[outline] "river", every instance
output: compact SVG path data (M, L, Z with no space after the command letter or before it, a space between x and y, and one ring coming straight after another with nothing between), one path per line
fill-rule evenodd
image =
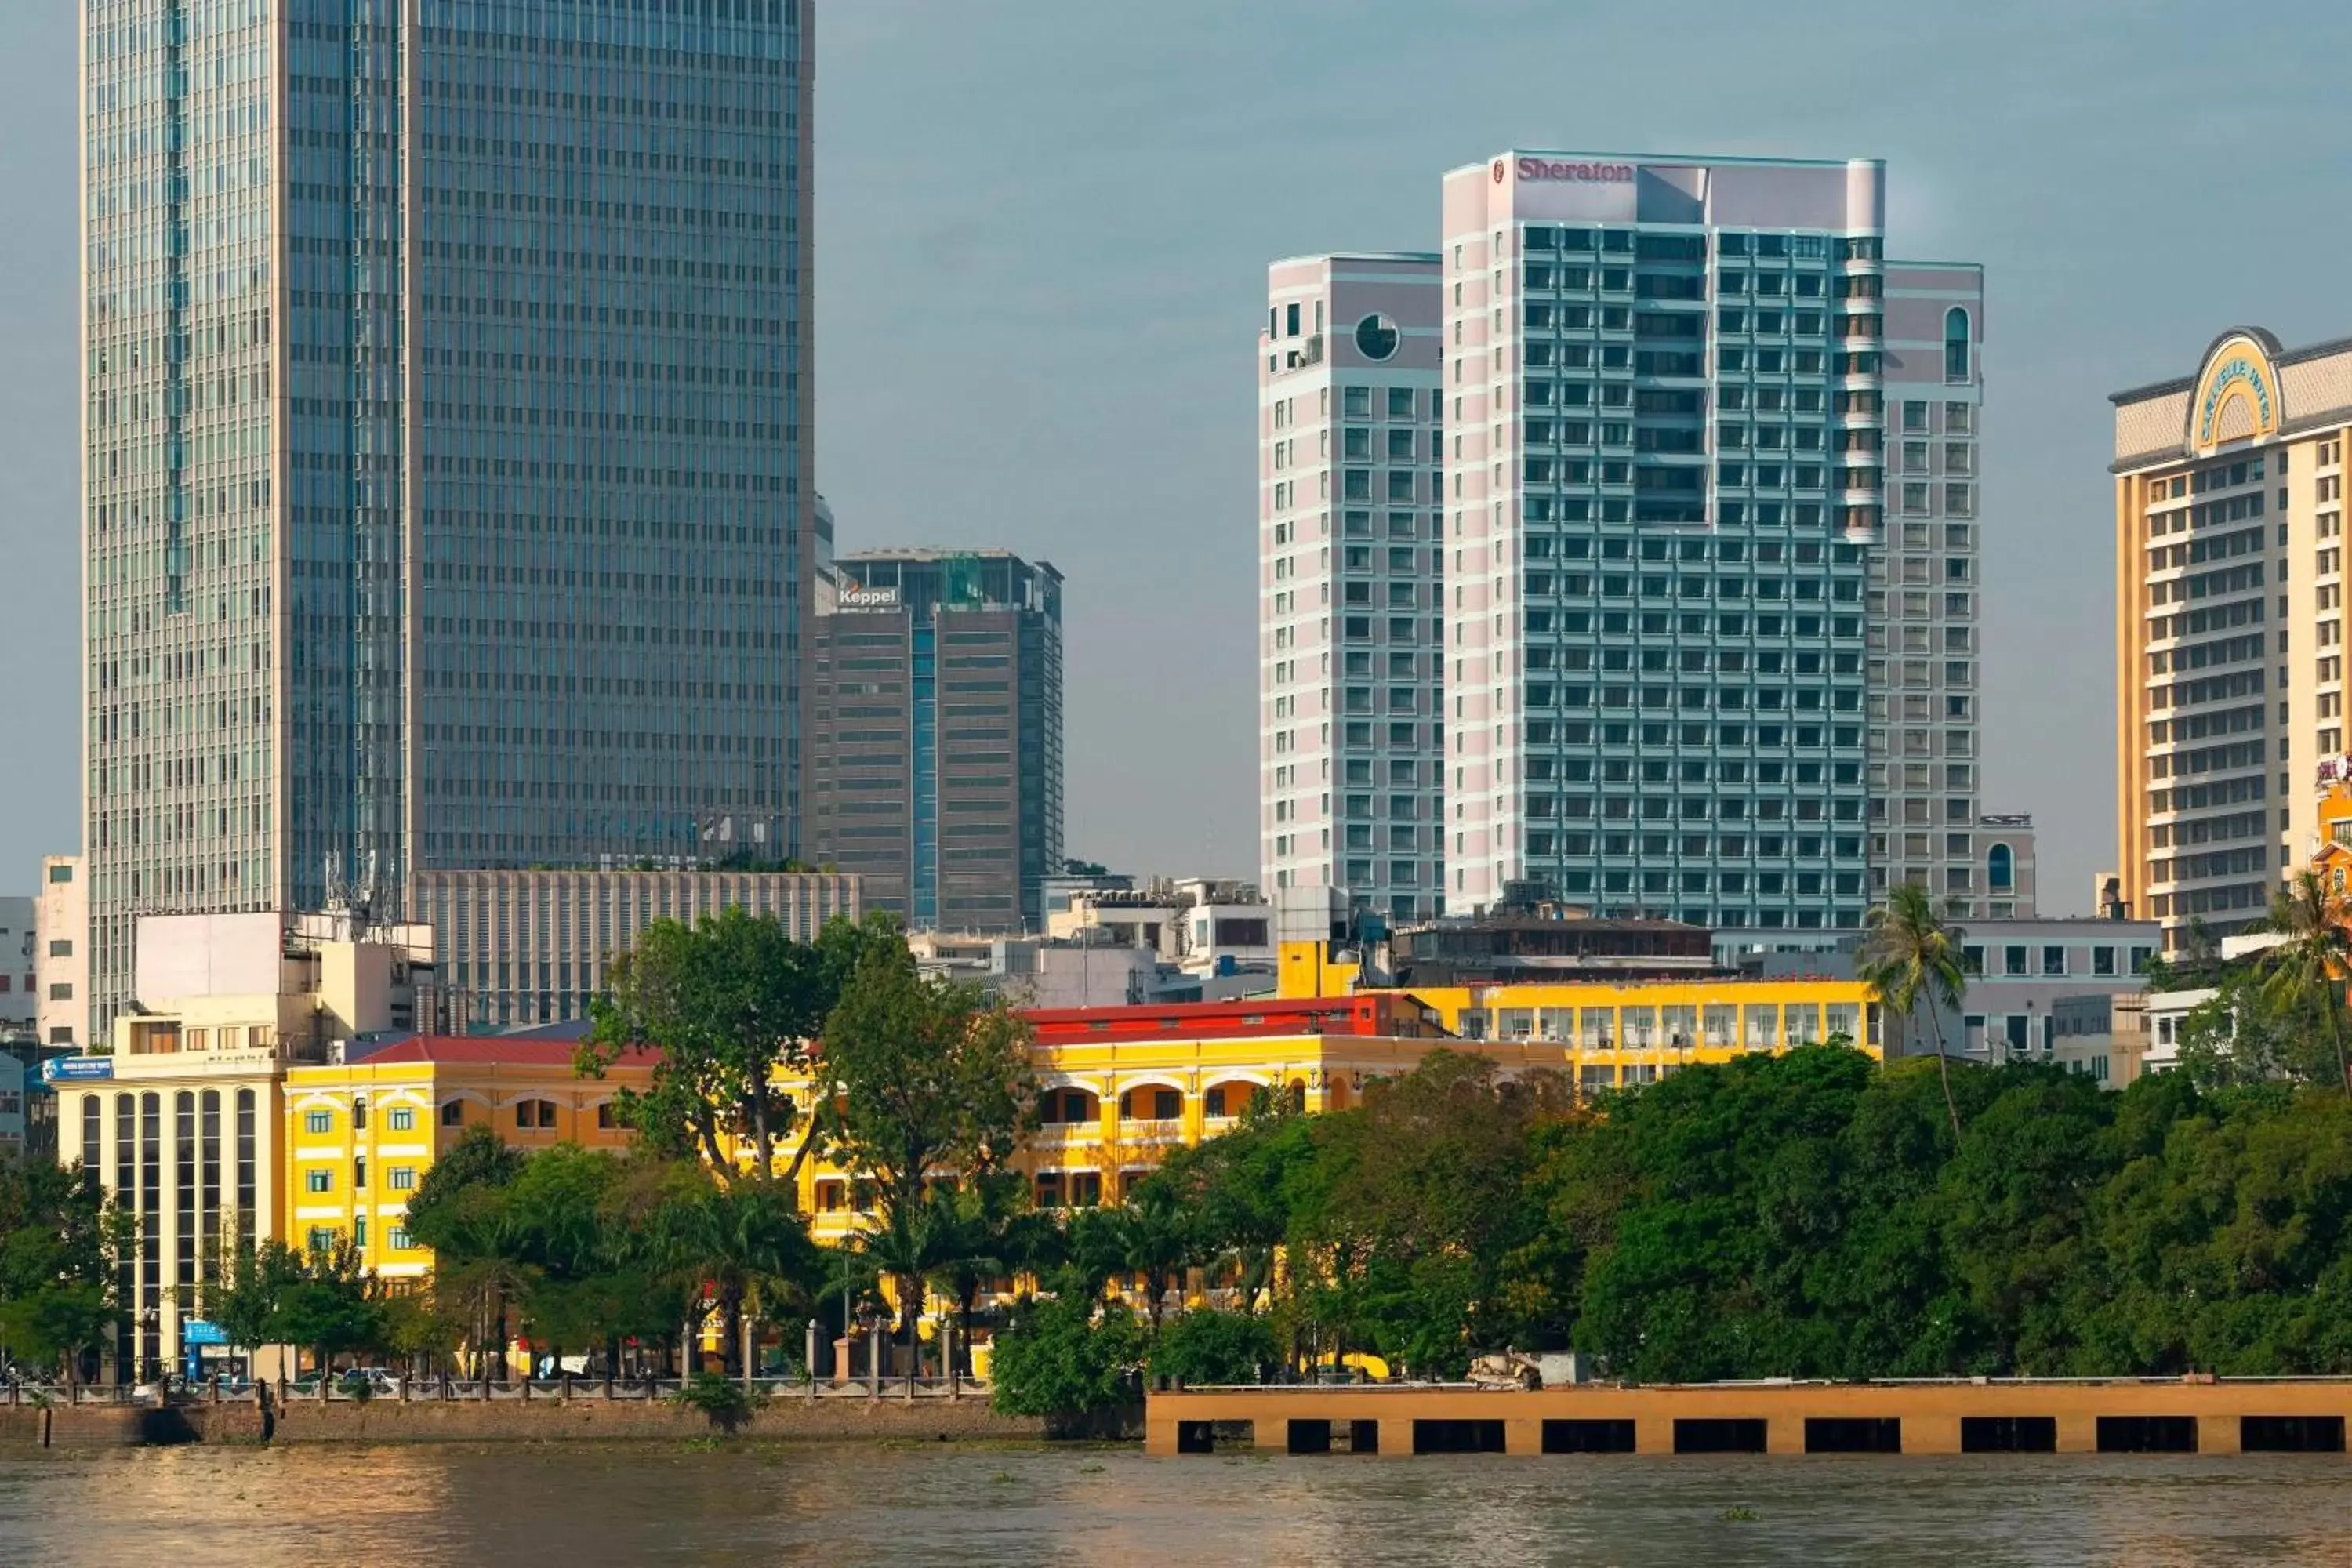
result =
M14 1568L76 1564L325 1568L363 1564L1331 1564L1357 1568L1423 1563L1759 1564L2231 1564L2352 1563L2352 1472L2342 1457L2160 1458L1594 1458L1216 1457L1154 1461L1131 1449L748 1445L714 1449L676 1445L194 1447L0 1458L0 1563Z

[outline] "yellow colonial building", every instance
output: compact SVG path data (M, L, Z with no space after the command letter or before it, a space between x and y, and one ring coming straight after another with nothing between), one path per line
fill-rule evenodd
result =
M1408 995L1318 998L1024 1011L1034 1036L1034 1064L1041 1088L1040 1127L1015 1157L1042 1207L1081 1206L1118 1201L1172 1148L1198 1142L1232 1126L1260 1089L1281 1094L1307 1111L1346 1109L1373 1078L1409 1072L1430 1050L1453 1044L1428 1010ZM820 1240L835 1241L864 1226L863 1200L853 1173L814 1160L802 1173L802 1200ZM790 1086L804 1101L804 1081Z
M1214 1003L1027 1011L1041 1091L1041 1127L1017 1156L1040 1207L1079 1206L1118 1201L1171 1151L1226 1131L1261 1089L1281 1094L1307 1111L1347 1110L1374 1080L1412 1071L1433 1049L1448 1048L1493 1059L1504 1072L1556 1071L1587 1095L1655 1082L1685 1066L1840 1039L1876 1056L1883 1052L1879 1009L1866 984L1829 978L1749 979L1726 974L1649 981L1550 981L1350 990L1355 965L1286 943L1281 973L1334 984L1334 994ZM866 1223L855 1174L814 1160L802 1172L802 1202L820 1239L836 1242ZM789 1086L804 1100L806 1082Z
M487 1126L510 1145L529 1151L567 1142L592 1148L624 1149L630 1136L614 1116L614 1100L623 1088L645 1089L651 1079L652 1057L632 1052L598 1079L583 1079L572 1070L573 1042L553 1039L420 1037L383 1048L358 1060L293 1068L283 1089L287 1177L280 1235L314 1252L353 1243L371 1270L387 1279L416 1279L430 1272L430 1253L414 1243L404 1226L406 1205L437 1156L475 1126Z

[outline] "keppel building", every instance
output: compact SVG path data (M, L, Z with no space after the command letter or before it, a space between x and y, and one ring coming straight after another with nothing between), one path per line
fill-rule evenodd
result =
M797 821L799 667L811 581L811 0L649 8L566 0L493 6L456 0L83 0L82 17L86 824L93 1039L129 993L135 911L319 909L339 879L394 902L413 870L689 853L710 816Z
M1029 563L1004 552L901 549L847 554L834 562L832 607L817 619L810 843L821 866L859 878L863 907L898 911L916 930L1009 931L1044 929L1044 879L1061 871L1064 826L1061 574L1048 563Z
M2321 793L2347 776L2343 533L2346 435L2352 432L2352 340L2288 350L2264 330L2241 327L2216 338L2191 375L2115 395L2120 892L2132 915L2161 922L2168 949L2199 920L2217 936L2249 929L2293 868L2308 864L2322 841Z
M1512 881L1537 880L1602 910L1769 933L1857 927L1870 899L1869 556L1885 537L1887 354L1883 165L1874 161L1711 160L1510 152L1445 176L1444 235L1451 896L1463 906L1494 903Z
M1444 548L1438 497L1441 455L1439 258L1436 255L1339 254L1286 259L1269 268L1267 319L1259 341L1259 827L1263 884L1270 889L1339 885L1363 908L1399 921L1431 919L1444 911Z

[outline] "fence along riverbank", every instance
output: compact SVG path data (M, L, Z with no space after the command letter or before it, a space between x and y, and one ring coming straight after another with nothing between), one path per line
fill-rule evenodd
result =
M104 1447L197 1442L257 1443L610 1440L688 1438L710 1435L715 1426L705 1413L677 1401L677 1380L554 1379L492 1383L423 1378L362 1399L340 1387L205 1389L161 1403L137 1401L127 1390L81 1389L74 1398L0 1400L0 1447ZM1045 1436L1043 1420L999 1415L971 1381L897 1379L877 1384L758 1379L751 1387L746 1436L781 1439L1020 1440Z
M1297 1454L1349 1453L1398 1457L1439 1453L1670 1455L1696 1453L1823 1454L2345 1452L2352 1379L2193 1379L1847 1383L1772 1383L1649 1386L1580 1385L1533 1390L1490 1390L1464 1385L1271 1386L1152 1391L1146 1401L1147 1451L1170 1458L1241 1447Z

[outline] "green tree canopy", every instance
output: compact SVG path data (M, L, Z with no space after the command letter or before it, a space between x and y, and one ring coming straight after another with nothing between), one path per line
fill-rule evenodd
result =
M791 939L780 921L730 906L689 926L672 921L652 921L640 934L634 951L615 958L609 973L610 993L592 1005L593 1029L577 1059L583 1073L602 1076L631 1047L658 1051L647 1089L625 1089L615 1097L621 1116L654 1151L673 1158L700 1158L725 1181L793 1179L812 1150L809 1128L779 1170L779 1151L795 1133L796 1109L776 1082L779 1071L805 1069L811 1046L864 953L877 948L903 947L891 917L878 914L859 924L836 918L810 943Z
M936 981L921 976L902 941L867 946L824 1027L823 1047L814 1064L815 1100L832 1159L869 1184L883 1242L898 1260L889 1270L898 1282L903 1326L910 1332L927 1275L922 1244L928 1193L936 1184L957 1186L1004 1171L1023 1134L1035 1125L1036 1088L1026 1023L977 984Z
M39 1162L0 1163L0 1343L12 1357L30 1364L59 1364L100 1342L120 1320L112 1263L127 1236L126 1222L79 1171Z

